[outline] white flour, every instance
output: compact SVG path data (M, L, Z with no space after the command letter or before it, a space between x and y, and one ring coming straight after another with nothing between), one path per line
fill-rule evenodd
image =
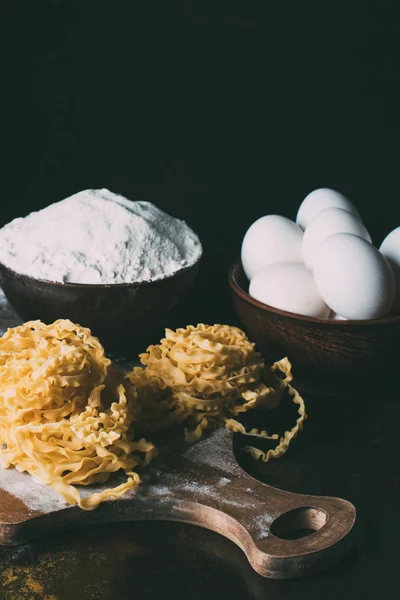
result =
M233 450L224 441L225 431L224 427L216 430L214 434L204 438L200 442L189 447L184 454L185 458L190 461L199 464L209 466L221 473L235 475L236 478L240 478L243 473L233 456ZM218 452L215 451L215 447L216 441L220 438L224 439L218 447Z
M22 473L13 468L7 469L0 468L0 488L20 499L28 508L32 510L46 513L51 512L65 508L67 505L66 501L53 490L50 486L46 486L42 484L29 474L25 472Z
M131 283L161 279L197 262L203 251L198 236L182 221L170 216L151 203L143 201L131 201L106 189L83 191L23 218L15 219L0 230L0 262L19 273L50 281L99 284Z

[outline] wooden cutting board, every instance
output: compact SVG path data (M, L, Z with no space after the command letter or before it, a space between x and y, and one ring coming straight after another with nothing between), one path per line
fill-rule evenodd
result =
M28 474L18 472L14 469L0 469L0 545L18 545L42 536L76 526L126 520L169 520L189 523L210 529L229 538L243 550L253 568L262 576L279 579L303 576L327 567L339 559L352 546L356 509L347 501L336 498L300 495L276 489L257 481L242 470L234 457L232 433L222 427L193 446L182 445L161 447L159 457L141 473L141 482L138 488L129 492L121 500L109 500L90 513L68 504L51 489L37 482ZM304 537L293 538L306 530L314 532ZM94 491L94 487L83 489L86 495ZM119 480L114 478L112 485L118 484Z

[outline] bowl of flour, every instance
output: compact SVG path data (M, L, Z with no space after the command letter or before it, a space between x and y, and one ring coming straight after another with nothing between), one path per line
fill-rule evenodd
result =
M185 294L194 280L202 253L201 243L195 232L183 221L169 215L150 202L129 200L106 189L91 189L82 191L25 217L15 219L0 229L0 283L9 302L23 320L40 319L48 323L58 318L67 318L91 329L102 341L109 352L128 355L150 339L151 331L164 324L166 316Z

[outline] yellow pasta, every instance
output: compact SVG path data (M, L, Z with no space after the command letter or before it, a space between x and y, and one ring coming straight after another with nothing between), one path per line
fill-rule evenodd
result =
M13 466L20 471L27 471L45 485L50 485L68 501L88 510L94 509L101 502L109 498L117 498L138 485L140 476L133 470L136 466L148 463L157 452L155 446L144 439L134 440L133 422L137 390L116 371L97 338L93 337L90 331L67 320L59 320L49 326L39 321L32 321L7 331L0 340L0 464L5 468ZM121 469L125 471L128 479L122 485L82 498L76 486L106 482L110 475Z
M141 362L147 366L149 374L159 377L166 385L176 390L198 393L205 395L214 394L219 391L222 396L228 396L231 392L235 393L241 384L247 385L259 380L259 374L264 365L261 355L255 351L254 346L239 328L222 325L216 325L212 326L200 324L196 327L189 325L186 329L180 328L176 332L166 329L166 337L157 345L148 347L147 352L140 355Z
M251 455L264 461L281 456L285 453L291 441L302 428L306 415L304 401L289 383L292 379L290 362L286 358L276 363L270 368L266 366L261 356L255 349L255 344L249 341L244 332L237 327L199 324L174 331L167 329L165 338L157 345L152 345L139 357L146 368L135 368L128 377L138 391L138 427L156 429L167 425L184 423L185 439L190 443L200 439L205 429L211 429L223 424L231 430L266 439L278 440L277 446L266 453L250 446L245 448ZM281 436L253 429L249 432L234 418L249 410L261 408L274 409L286 391L298 407L298 417L293 427ZM286 377L282 379L276 375L278 370Z
M147 431L152 431L162 429L179 424L188 417L189 412L183 405L179 406L176 400L172 395L169 389L162 380L155 376L152 376L140 367L135 367L131 373L127 376L137 394L141 398L141 402L137 402L136 407L136 421L139 427Z
M281 456L302 427L306 414L303 400L291 385L291 365L286 358L267 368L254 345L239 328L222 325L209 326L201 324L174 331L167 329L165 338L157 345L151 346L140 357L145 368L137 367L126 377L107 358L98 339L92 336L90 331L67 320L59 320L50 325L32 321L7 331L0 339L0 464L5 468L14 467L18 470L28 472L45 485L51 485L67 502L77 504L85 510L92 510L108 498L118 498L139 484L139 476L134 467L148 464L157 453L155 446L144 438L135 439L134 428L142 432L182 425L187 442L194 442L200 439L204 431L223 425L235 432L277 441L277 446L265 453L251 446L245 448L253 457L264 461ZM255 429L247 431L237 418L241 413L260 408L274 409L286 391L298 407L298 417L294 426L282 435ZM83 497L76 486L105 483L111 474L123 469L127 477L123 484ZM285 378L276 376L278 370Z

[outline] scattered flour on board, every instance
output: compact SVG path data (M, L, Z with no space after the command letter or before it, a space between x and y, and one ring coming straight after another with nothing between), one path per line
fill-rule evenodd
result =
M226 485L231 482L231 480L225 477L221 477L218 482L218 485L222 486Z
M174 218L147 201L131 201L106 189L90 189L82 191L23 218L17 218L0 229L0 262L17 272L40 279L65 283L116 284L159 280L196 263L202 255L202 247L198 236L184 221Z
M274 519L271 515L265 514L255 517L252 521L252 527L256 530L255 535L255 539L258 540L266 539L269 534L270 525Z
M215 489L214 486L207 484L201 484L198 482L193 481L195 482L186 482L181 485L180 488L185 491L189 491L194 492L199 494L203 494L209 496L209 495L214 493Z
M227 474L233 474L237 477L240 477L242 472L233 455L233 450L226 445L225 434L225 430L221 428L208 437L201 440L189 448L184 455L187 459L196 463L207 465ZM221 438L221 445L216 444L216 438Z
M0 488L11 494L20 500L31 510L46 513L53 512L64 509L70 506L52 487L41 483L28 473L24 472L20 472L14 468L3 469L0 465ZM121 474L116 474L110 478L108 483L96 486L76 486L82 498L86 498L92 494L101 492L108 487L115 487L126 480L126 476ZM135 490L129 490L124 496L125 499L131 498L135 495Z
M50 486L46 486L38 482L34 477L27 473L22 473L13 468L6 469L0 468L0 489L3 489L14 496L20 499L29 509L46 513L55 511L67 507L67 503Z
M216 484L203 484L193 481L195 482L187 482L181 485L180 490L185 491L192 492L201 496L219 501L223 507L223 505L234 506L240 508L252 508L254 504L246 499L245 504L243 501L231 496L220 489L220 484L219 480ZM174 491L179 493L179 489ZM207 499L204 503L207 505Z
M172 494L172 492L169 487L168 487L164 485L158 485L154 484L149 487L150 492L151 490L151 495L158 496L167 496Z

